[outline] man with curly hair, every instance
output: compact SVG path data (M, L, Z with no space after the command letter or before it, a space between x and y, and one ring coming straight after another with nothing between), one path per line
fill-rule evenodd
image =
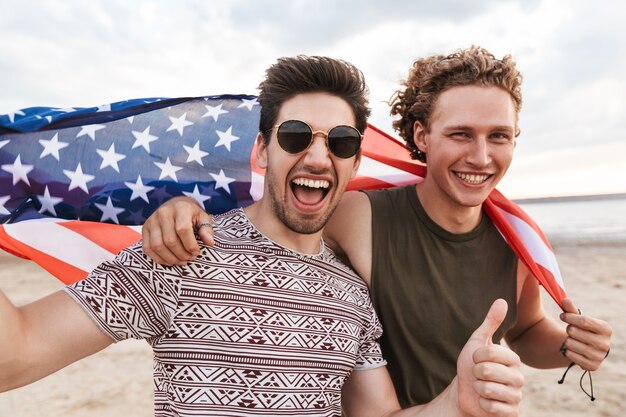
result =
M415 61L403 86L392 98L392 114L400 117L393 123L412 155L427 164L428 171L424 181L416 185L374 191L346 193L323 232L325 240L348 259L351 265L369 286L373 302L384 328L381 345L402 406L428 402L443 390L454 378L456 361L464 342L496 298L504 298L511 307L493 341L500 341L503 337L524 363L537 368L565 367L572 361L590 372L599 368L610 346L611 328L606 322L581 314L571 300L565 299L561 320L567 324L567 328L544 314L537 283L523 263L519 261L482 209L482 204L510 167L519 130L518 117L521 106L521 75L510 55L499 59L484 49L475 46L446 55L433 55ZM144 226L144 248L157 262L176 263L193 258L198 251L192 231L193 222L207 222L208 216L191 200L174 199L161 208ZM212 238L203 230L201 238L209 242Z

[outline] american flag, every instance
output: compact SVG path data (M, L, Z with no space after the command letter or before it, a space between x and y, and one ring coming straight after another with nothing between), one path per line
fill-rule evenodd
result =
M255 167L253 147L258 130L259 104L253 95L221 95L195 98L158 98L130 100L91 108L56 108L34 107L0 116L0 224L0 247L16 255L35 261L65 283L70 283L85 277L90 270L141 238L139 226L163 202L176 195L187 195L199 202L210 213L221 213L235 207L248 205L262 195L264 173ZM550 244L535 223L521 209L495 190L484 205L486 211L516 253L559 305L565 296L562 279ZM348 189L369 189L396 186L420 182L426 174L426 167L408 158L408 153L400 143L371 124L365 132L362 161L358 176L349 184Z

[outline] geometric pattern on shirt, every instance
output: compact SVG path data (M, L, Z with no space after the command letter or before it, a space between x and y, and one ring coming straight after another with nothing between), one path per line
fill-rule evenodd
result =
M123 251L114 261L105 263L92 272L89 277L65 289L112 339L144 338L152 345L154 353L155 416L165 416L199 414L210 416L275 416L299 414L321 416L339 415L341 386L353 370L384 365L377 340L383 332L371 303L366 285L323 244L319 254L303 255L284 248L266 238L255 229L241 209L214 217L217 227L213 249L202 245L200 256L188 265L168 267L155 264L142 252L139 244Z

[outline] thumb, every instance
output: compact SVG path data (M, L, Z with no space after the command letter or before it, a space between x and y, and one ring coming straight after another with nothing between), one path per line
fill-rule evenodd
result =
M506 301L502 299L496 299L490 308L482 324L474 332L471 337L473 339L477 339L486 344L490 344L493 336L496 331L505 318L508 310L508 305Z
M562 305L564 312L569 313L579 314L579 310L575 305L571 299L567 298L563 299Z

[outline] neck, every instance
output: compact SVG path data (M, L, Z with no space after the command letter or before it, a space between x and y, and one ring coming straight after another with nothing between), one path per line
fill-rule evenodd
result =
M270 204L262 199L243 209L245 214L256 229L269 239L284 247L300 253L309 254L315 254L319 253L321 246L322 230L312 234L304 234L296 232L288 228L274 213Z
M482 216L482 206L464 206L455 202L435 188L430 186L430 182L424 181L416 185L416 190L422 206L429 217L432 220L445 230L452 233L466 233L471 231L480 223Z

